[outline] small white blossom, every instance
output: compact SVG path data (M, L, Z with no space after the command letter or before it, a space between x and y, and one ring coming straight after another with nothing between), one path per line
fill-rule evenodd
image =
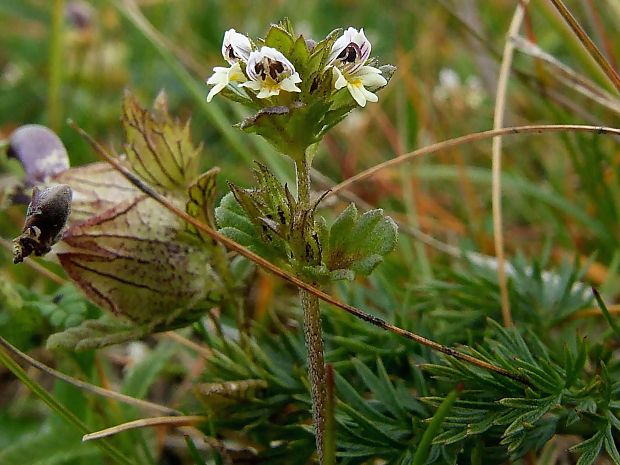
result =
M268 98L272 96L279 95L280 91L295 92L301 92L301 90L296 84L302 82L292 63L280 52L274 48L263 46L260 50L251 52L247 63L246 72L249 80L240 85L246 87L258 92L257 98Z
M336 40L328 58L328 67L332 65L335 81L334 85L337 90L346 87L353 98L360 106L364 107L367 101L376 102L379 98L373 93L366 88L378 88L386 85L387 81L381 74L381 70L365 64L370 56L371 46L364 33L363 28L359 31L354 28L349 27L340 38Z
M252 50L252 46L248 37L235 31L235 29L230 29L225 32L222 47L222 56L232 65L240 61L247 63L249 57Z
M340 89L346 86L349 92L354 99L361 107L365 106L367 101L374 102L378 102L378 97L373 93L369 91L366 87L374 88L378 88L387 84L387 80L380 74L382 70L369 66L362 66L353 74L346 75L341 72L339 68L334 66L335 88Z
M461 102L471 109L476 109L484 100L484 91L480 79L475 75L470 76L463 82L457 72L450 68L439 71L438 83L433 90L433 98L439 102L444 103L452 100L451 105L454 106L455 102Z
M210 91L207 97L207 102L210 102L215 95L220 92L229 84L233 82L245 82L247 79L241 68L240 62L246 63L252 51L252 46L249 38L242 34L238 33L232 28L225 32L222 47L222 55L231 66L229 68L221 67L214 67L212 76L207 80L207 84L215 86Z
M369 58L371 50L371 45L364 33L363 28L359 31L352 27L349 27L340 38L337 39L333 45L328 60L328 65L336 65L344 72L353 73L359 69Z
M210 91L207 97L207 102L210 102L214 96L225 88L229 83L236 82L244 82L246 78L241 68L239 63L235 63L230 68L220 67L213 67L214 74L207 80L207 84L215 86Z

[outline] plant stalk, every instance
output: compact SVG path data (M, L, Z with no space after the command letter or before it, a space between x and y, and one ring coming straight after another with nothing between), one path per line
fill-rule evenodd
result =
M0 365L4 365L11 372L29 389L53 411L78 430L85 434L89 432L89 427L71 411L51 395L39 384L31 379L28 375L11 357L2 346L0 349ZM96 442L96 445L116 463L120 465L131 465L132 462L120 451L114 446L106 440Z
M324 350L321 326L321 318L318 297L304 289L300 289L299 294L303 312L304 334L308 357L308 374L310 385L317 452L320 465L324 463L325 432L327 412L327 392L326 373L324 361ZM298 201L301 209L306 211L310 209L310 177L309 154L305 153L301 157L295 157Z
M304 290L299 290L304 316L304 330L305 342L308 354L308 374L310 383L317 451L320 464L323 464L325 440L324 439L325 435L327 398L326 385L326 375L324 361L324 353L321 326L321 320L318 297Z
M60 128L62 118L61 89L63 77L63 50L64 8L65 0L54 0L51 4L51 29L49 45L49 54L50 58L48 71L49 75L49 84L47 100L48 122L50 128L57 132Z

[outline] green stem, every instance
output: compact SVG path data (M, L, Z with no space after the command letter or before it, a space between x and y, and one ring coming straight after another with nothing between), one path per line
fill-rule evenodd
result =
M412 463L412 465L423 465L427 463L428 456L430 452L431 445L434 438L437 434L445 418L448 414L462 389L460 386L448 394L437 410L426 430L425 430L416 450Z
M69 423L73 424L78 430L85 434L90 432L89 427L73 413L60 403L44 389L30 378L26 373L10 356L3 347L0 347L0 364L5 366L29 389L55 412L63 418ZM117 463L123 465L130 465L133 463L117 449L105 439L95 441L95 444L111 457Z
M310 205L310 172L307 155L305 153L301 156L295 158L298 201L301 209L308 209Z
M321 318L318 297L301 288L299 292L304 316L304 330L305 342L308 354L308 374L310 383L317 452L320 464L324 464L325 438L325 432L327 413L327 394L326 373L324 361L324 350L321 326ZM312 154L306 153L301 156L295 157L298 198L300 210L308 210L310 206L310 167L309 158Z
M63 74L63 36L64 0L53 0L52 4L51 19L51 33L49 49L49 83L47 104L48 116L48 123L51 129L57 132L60 127L62 116L61 107L61 89Z
M617 326L609 312L608 308L596 288L592 287L592 291L594 295L598 305L602 312L605 318L612 329L619 341L620 339L620 328Z
M323 351L324 353L321 326L319 303L318 297L304 290L300 290L300 297L304 315L304 331L305 341L308 353L308 374L310 383L317 451L320 464L323 464L325 441L326 412L327 406L326 376Z
M325 429L324 448L324 465L336 465L336 453L335 410L334 373L333 367L331 364L327 364L326 368L327 394L327 412Z

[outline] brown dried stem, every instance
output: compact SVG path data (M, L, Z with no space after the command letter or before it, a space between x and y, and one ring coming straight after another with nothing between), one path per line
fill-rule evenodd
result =
M121 424L92 433L86 434L82 437L82 442L103 438L125 431L133 429L156 426L175 426L175 427L191 425L206 422L208 418L204 416L167 416L163 417L156 417L140 419Z
M508 292L504 240L502 222L501 181L502 136L495 136L492 141L492 207L494 246L497 260L498 281L500 292L503 326L509 327L513 325ZM528 0L522 0L516 7L508 32L508 36L505 43L498 79L494 112L493 129L500 129L504 123L507 90L515 47L512 38L517 36L523 20Z
M325 197L333 195L349 188L354 184L372 177L381 171L388 168L392 168L419 157L451 148L462 145L499 136L504 136L522 134L541 134L559 132L588 132L600 134L608 134L620 136L620 129L616 128L601 126L583 125L527 125L525 126L508 127L504 128L488 130L469 134L429 145L378 164L351 177L334 186Z
M134 185L180 218L191 224L225 246L229 249L238 253L280 278L314 295L320 299L332 305L376 326L450 356L465 361L481 368L501 375L527 385L532 385L525 376L510 371L438 343L434 341L396 326L382 319L369 314L353 306L343 303L321 290L286 272L280 268L194 218L172 204L161 194L145 183L130 171L116 158L111 155L87 133L73 122L69 120L69 125L85 138L97 153L130 181Z
M584 30L570 11L561 0L551 0L551 2L566 22L582 44L600 67L605 74L610 80L618 92L620 92L620 75L616 72Z
M80 389L100 396L105 397L130 405L143 409L171 415L181 415L180 411L164 406L136 398L100 387L87 382L82 381L67 375L52 368L22 352L0 336L0 345L12 354L32 366L58 379L68 383Z

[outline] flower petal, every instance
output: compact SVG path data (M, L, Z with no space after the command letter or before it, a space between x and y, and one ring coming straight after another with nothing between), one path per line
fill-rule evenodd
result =
M359 85L348 84L347 87L350 93L353 98L361 107L365 107L366 103L366 96L362 89L365 90L363 86Z
M334 84L335 89L340 89L345 87L349 84L348 83L345 77L338 67L333 67L333 73L335 78L336 76L336 80Z
M361 91L364 95L367 101L372 102L376 102L379 100L378 99L377 95L371 92L365 88L366 87L361 86Z
M207 80L207 84L215 86L210 91L207 97L207 102L210 102L214 96L225 88L230 82L242 82L246 80L246 78L242 71L239 63L235 63L230 68L218 67L213 68L214 74Z
M279 95L279 88L276 87L262 86L259 93L257 94L257 98L268 98L272 96Z
M222 56L232 65L240 61L247 62L250 54L252 50L252 46L249 38L242 34L236 32L235 29L230 29L225 32L222 47Z
M211 102L214 96L220 92L226 87L227 83L222 82L218 82L209 92L206 99L207 103Z
M301 79L298 80L300 81L296 81L291 77L287 78L286 78L280 82L280 89L289 92L301 92L300 88L296 86L296 82L301 82Z
M259 51L254 51L250 54L246 68L246 72L250 80L242 85L258 92L257 98L267 98L272 96L279 95L280 91L295 92L301 92L301 89L295 85L302 82L292 63L280 52L273 48L264 46Z
M261 83L256 81L247 81L240 84L240 87L246 87L256 91L260 91L263 87Z
M334 64L335 62L339 60L340 55L350 46L353 57L348 54L340 58L347 61L343 64L354 64L354 68L360 66L368 60L371 50L371 45L365 36L363 28L358 31L358 30L352 27L349 27L340 38L337 39L333 45L328 60L328 65Z
M387 85L387 80L380 74L381 70L368 66L361 67L356 74L355 72L355 77L359 79L364 86L375 88L381 87Z
M251 52L249 56L246 69L249 78L253 80L264 80L266 75L268 75L270 70L266 70L264 66L264 61L271 62L277 62L282 65L282 71L277 74L287 77L296 74L294 66L281 52L276 49L271 47L263 46L260 50Z

